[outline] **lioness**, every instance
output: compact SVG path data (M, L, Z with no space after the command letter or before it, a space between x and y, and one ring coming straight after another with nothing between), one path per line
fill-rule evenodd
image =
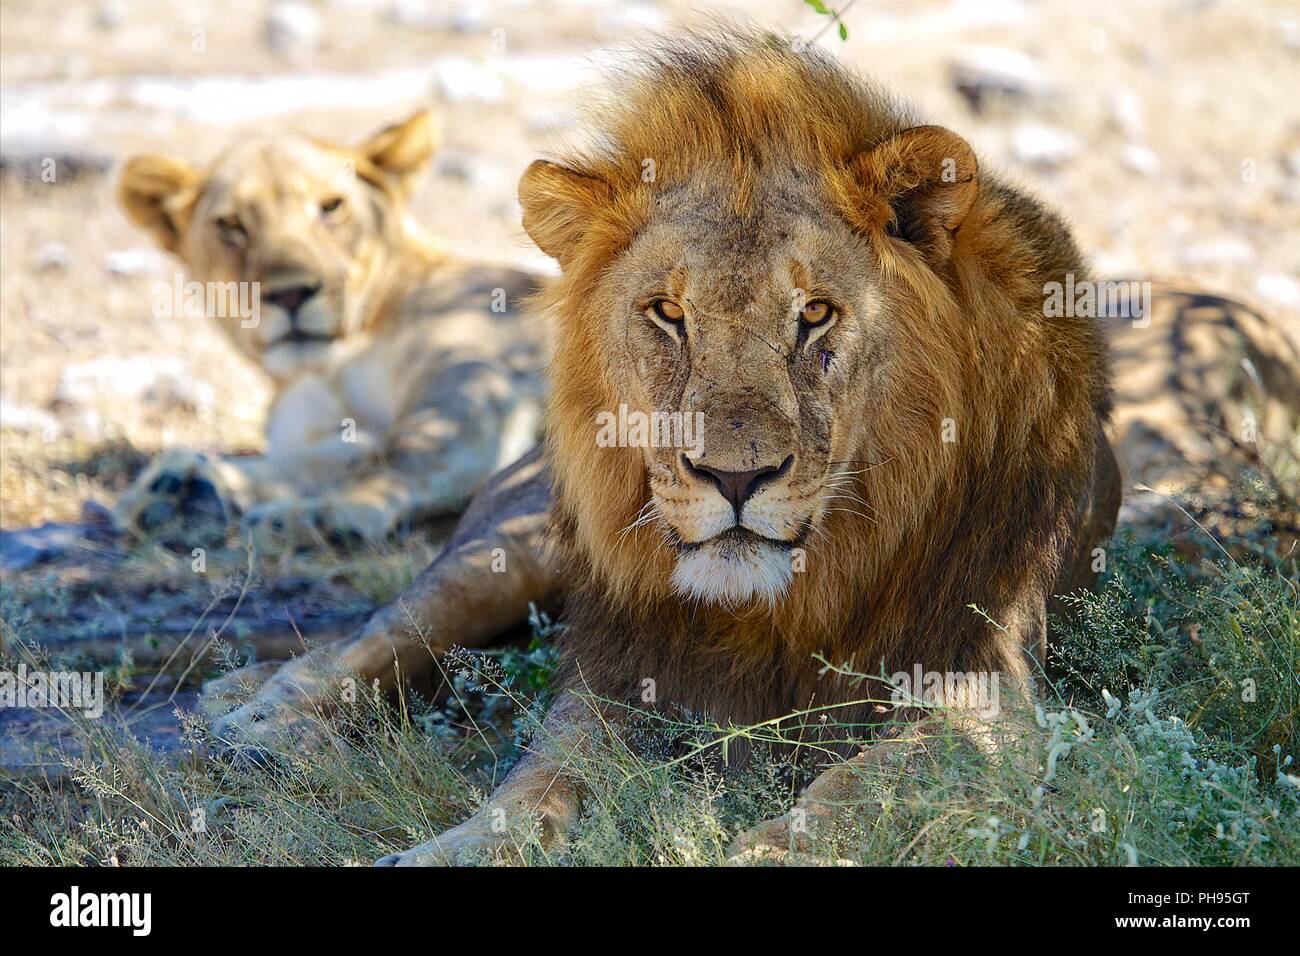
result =
M436 145L433 119L423 111L350 149L287 134L237 144L202 172L167 156L137 156L125 164L119 198L129 216L184 262L192 279L204 284L206 306L242 353L266 371L275 384L263 456L213 458L183 450L169 450L151 465L119 502L115 514L125 528L148 531L179 517L240 514L247 525L293 544L382 537L410 518L461 510L485 478L535 444L539 417L540 336L520 318L516 302L536 289L536 278L518 271L470 264L445 253L406 212L407 196L426 171Z
M836 720L878 727L891 715L860 701L881 693L844 678L814 656L870 674L921 671L999 674L1004 693L1020 693L1045 652L1049 600L1090 583L1120 502L1119 476L1103 430L1111 411L1108 350L1098 318L1045 315L1046 287L1088 274L1061 219L979 169L973 150L955 133L916 120L822 56L765 35L728 40L676 39L657 49L601 115L592 150L530 165L519 186L526 231L563 269L541 301L556 327L544 445L495 477L469 508L449 546L413 586L341 648L321 648L281 668L250 701L216 724L217 734L256 742L337 703L331 673L350 670L385 687L426 672L449 645L482 645L518 618L527 601L563 600L562 666L557 700L529 750L472 819L383 864L467 862L509 847L530 819L547 842L559 841L577 818L581 796L565 769L576 748L623 726L627 705L703 714L725 725L766 721L810 706L833 707ZM851 797L856 769L892 747L882 740L830 767L800 798L802 834L784 817L739 838L735 850L802 841ZM657 413L703 422L702 441L674 447L608 439L608 415ZM1295 354L1279 354L1272 387L1299 382ZM1153 342L1168 334L1168 297L1149 307ZM1294 428L1295 394L1277 421Z

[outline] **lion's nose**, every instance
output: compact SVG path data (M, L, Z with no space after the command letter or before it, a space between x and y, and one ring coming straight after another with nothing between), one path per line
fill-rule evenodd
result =
M284 310L291 317L295 317L301 306L318 293L321 288L320 284L310 285L301 284L276 288L265 294L266 300Z
M781 465L741 471L728 471L693 462L683 453L682 460L685 471L696 478L712 481L726 499L731 503L738 520L744 503L762 487L788 473L794 461L794 455L788 456Z

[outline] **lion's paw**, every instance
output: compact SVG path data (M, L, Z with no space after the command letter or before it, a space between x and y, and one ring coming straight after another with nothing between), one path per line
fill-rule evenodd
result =
M796 810L782 816L764 822L744 832L734 840L727 852L728 862L737 863L762 862L782 862L792 854L806 854L810 848L809 834L803 820L795 816Z
M277 750L289 746L299 749L309 749L316 743L324 717L333 699L334 683L325 673L312 666L304 657L283 664L257 688L252 697L215 720L210 731L220 745L234 752L247 749ZM211 712L220 708L215 700L209 706ZM213 688L214 697L223 689L219 686Z
M382 867L464 866L499 861L517 861L521 859L517 845L510 832L501 826L494 827L488 815L479 812L465 822L424 843L403 852L391 854L376 861L375 866Z
M372 504L355 502L335 495L305 499L267 502L250 508L243 518L243 525L258 544L285 547L312 547L324 544L340 547L352 547L362 543L382 540L391 528L390 516L385 509Z
M202 453L174 448L162 454L151 463L122 497L113 511L114 522L125 531L134 534L153 535L170 526L219 530L224 537L235 511L231 496L214 461Z
M249 700L257 691L279 671L284 661L265 661L238 668L204 682L202 686L197 704L200 714L213 722Z

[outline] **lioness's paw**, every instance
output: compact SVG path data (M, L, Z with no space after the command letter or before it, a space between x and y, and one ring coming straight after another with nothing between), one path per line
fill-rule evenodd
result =
M267 502L250 508L243 518L243 525L258 544L285 547L310 547L325 544L340 547L351 547L361 543L382 540L390 530L391 524L389 513L381 507L334 496L327 496L300 500Z
M204 529L224 536L234 512L232 501L216 464L205 454L174 448L162 454L151 463L122 497L113 511L114 520L125 532L137 534L155 534L170 526Z
M375 866L383 867L463 866L497 862L519 862L522 858L515 839L510 832L500 827L494 828L488 815L478 813L463 823L426 842L406 851L389 855L377 860Z

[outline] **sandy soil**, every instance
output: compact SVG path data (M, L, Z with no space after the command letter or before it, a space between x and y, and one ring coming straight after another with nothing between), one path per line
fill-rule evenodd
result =
M618 70L623 48L680 21L719 31L735 16L809 37L910 100L931 118L966 134L988 164L1064 210L1102 273L1188 279L1261 304L1300 331L1300 106L1300 4L1274 2L923 0L854 3L846 12L847 42L801 0L760 0L742 4L564 1L433 3L350 0L297 4L251 2L10 2L0 4L0 160L0 429L0 526L13 527L76 516L84 499L112 500L151 452L176 443L224 451L257 448L267 385L200 319L158 321L150 312L152 284L176 272L120 215L111 196L114 166L135 150L169 151L202 162L243 134L290 125L326 137L353 139L424 104L434 106L444 127L444 146L415 207L420 218L461 252L501 261L541 265L519 228L513 185L528 160L573 131L574 108L590 93L602 68ZM953 66L992 56L1022 92L973 102L954 83ZM287 23L279 47L268 40L268 22ZM54 182L41 178L53 159Z

